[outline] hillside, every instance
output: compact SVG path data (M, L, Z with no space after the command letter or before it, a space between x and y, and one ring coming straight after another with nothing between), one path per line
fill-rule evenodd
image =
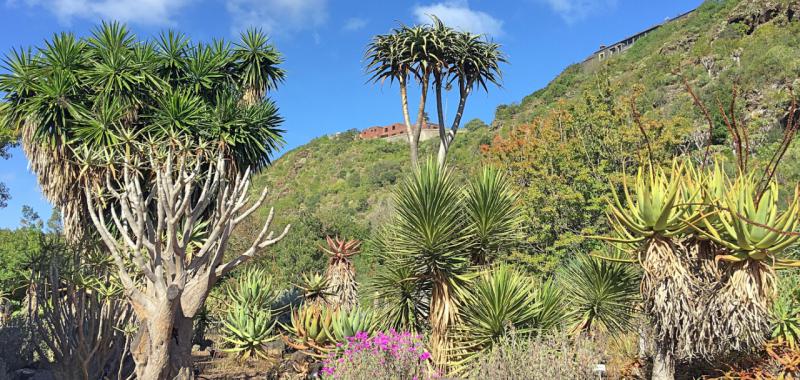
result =
M643 119L665 121L652 137L666 155L695 150L704 143L707 127L701 111L695 106L684 84L684 78L710 110L717 128L724 128L718 105L730 106L734 85L738 91L735 114L750 130L754 154L768 155L786 120L790 97L787 89L800 75L800 2L785 0L724 1L710 0L685 17L665 24L635 42L627 51L599 62L572 65L546 86L514 104L498 106L491 130L474 121L459 138L449 159L461 175L479 167L482 144L492 144L495 135L508 136L516 127L528 124L556 110L594 120L577 129L616 128L624 132L602 133L588 139L601 154L634 154L633 150L642 148L639 132L622 109L628 109L631 98ZM379 140L358 140L356 130L319 138L286 154L256 179L254 188L270 187L268 204L276 206L276 228L293 222L292 233L264 259L274 272L294 279L302 271L321 269L325 259L316 247L327 234L364 239L391 213L391 189L409 168L407 145ZM548 273L565 255L592 248L582 236L598 233L603 216L602 206L607 186L605 174L568 175L539 181L555 173L539 172L532 170L534 178L522 191L527 200L536 200L529 205L528 245L521 261ZM254 235L269 210L263 210L239 236ZM781 174L786 181L800 178L796 164L785 164ZM727 149L726 132L722 129L713 142L721 149ZM358 265L369 268L369 241ZM800 154L796 146L788 152L786 162L794 162ZM624 167L626 159L617 159L617 163L604 168L611 171ZM424 143L421 150L427 154L435 148L436 140ZM585 165L576 159L571 170L581 170ZM593 178L590 186L580 180Z
M800 5L797 0L708 0L686 17L667 23L639 40L625 52L591 64L575 64L569 67L544 88L534 92L516 104L502 105L497 108L494 126L511 127L530 122L552 107L557 101L574 102L584 93L598 90L598 83L605 82L612 91L612 95L629 94L639 90L638 105L646 116L666 118L678 115L691 117L697 126L703 125L700 112L693 104L681 77L686 79L713 112L716 108L716 99L720 99L727 107L734 82L741 93L739 97L740 115L754 129L769 129L783 122L789 99L786 88L800 76Z
M279 272L297 274L303 271L320 269L325 262L316 246L324 243L325 235L338 235L349 238L367 239L371 231L382 223L390 213L393 186L411 169L407 143L376 139L364 140L359 138L357 129L335 135L319 137L302 146L285 153L267 170L255 178L253 189L270 188L266 205L274 206L276 211L274 226L282 228L285 223L293 223L292 232L274 250L274 256L264 259ZM490 143L494 132L478 119L466 124L447 159L460 175L479 167L481 145ZM265 207L238 233L237 237L246 237L255 234L270 210ZM434 156L439 140L434 139L420 143L421 157ZM234 249L243 249L239 244L233 244ZM367 243L364 251L370 251ZM242 240L233 242L243 244Z

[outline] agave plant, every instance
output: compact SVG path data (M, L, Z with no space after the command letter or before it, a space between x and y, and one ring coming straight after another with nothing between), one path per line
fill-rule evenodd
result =
M355 276L355 268L351 259L354 255L358 254L361 242L357 240L353 240L345 241L338 238L332 239L329 235L326 239L328 247L320 247L322 251L329 255L328 265L325 275L328 285L327 292L329 296L328 303L333 306L340 309L349 309L358 305L358 286Z
M284 336L284 341L290 346L298 350L303 350L314 354L320 356L329 350L331 345L335 342L333 330L334 313L323 305L315 304L306 304L291 312L291 321L289 326L283 325L284 329L289 333L289 336Z
M241 360L246 360L252 357L267 358L264 349L263 345L274 340L278 337L274 332L274 328L276 323L269 309L253 309L247 305L234 303L230 308L226 318L223 322L222 336L225 341L229 343L232 347L224 349L224 351L233 353L238 356Z
M301 276L301 283L296 285L303 293L303 299L306 304L323 305L327 305L330 294L328 291L329 287L327 278L317 273L308 274L304 273Z
M565 266L559 274L559 282L565 291L567 300L577 319L573 332L591 332L598 328L612 332L620 332L629 329L634 318L634 308L638 299L638 277L633 268L622 263L608 261L585 255L581 255L575 258Z
M333 317L333 326L332 330L334 340L338 342L344 342L346 338L355 336L357 333L362 332L370 336L374 333L378 326L379 322L371 310L356 307L348 310L338 310Z
M540 306L534 299L533 281L508 265L501 265L486 271L461 294L460 323L456 325L453 335L458 342L452 355L458 358L452 362L457 371L463 371L476 359L487 354L496 343L511 329L520 334L530 333L535 329L536 313Z

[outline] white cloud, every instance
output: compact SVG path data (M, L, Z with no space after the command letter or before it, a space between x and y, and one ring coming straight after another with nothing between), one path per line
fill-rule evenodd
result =
M111 20L149 25L168 25L174 23L173 16L192 0L28 0L24 3L32 7L40 7L54 14L61 23L68 24L75 18L94 20L98 19Z
M226 7L232 18L233 30L238 31L253 26L263 28L265 32L272 34L287 34L306 29L312 29L321 25L327 20L327 0L227 0Z
M611 8L616 6L617 0L537 0L546 4L566 22L570 24L583 20L598 10L605 8Z
M356 31L364 28L368 24L368 20L362 18L354 17L347 19L344 25L343 29L347 31Z
M449 0L425 6L416 6L413 11L418 22L430 22L429 15L434 15L441 19L446 25L469 32L490 35L497 37L503 34L502 28L503 22L487 13L470 9L467 0Z

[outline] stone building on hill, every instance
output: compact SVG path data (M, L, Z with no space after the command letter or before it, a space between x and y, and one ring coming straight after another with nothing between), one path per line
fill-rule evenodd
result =
M383 126L375 126L367 128L361 131L359 135L360 138L364 139L385 138L391 140L396 140L398 135L405 137L406 131L405 123L394 123L394 124ZM434 136L438 135L438 125L434 123L424 123L421 133L420 140L425 140Z
M599 49L593 53L582 62L582 65L586 66L596 62L601 62L615 55L623 52L629 49L636 41L664 25L670 22L682 19L691 14L695 10L691 10L668 20L627 37L611 45L601 45Z

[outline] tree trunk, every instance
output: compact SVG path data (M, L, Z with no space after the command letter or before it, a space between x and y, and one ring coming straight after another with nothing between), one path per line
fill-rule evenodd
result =
M674 380L675 376L675 359L674 354L670 348L670 344L662 339L657 340L653 359L652 380Z
M446 370L448 346L447 333L455 317L457 311L452 301L452 296L450 286L444 278L435 278L433 282L433 287L431 295L429 319L431 327L431 332L430 345L432 357L435 364L439 369Z
M415 131L414 129L413 134L414 148L418 150L419 142L422 129L424 123L426 123L425 118L425 106L427 101L428 85L428 76L422 78L421 85L421 95L419 104Z
M191 318L183 316L179 309L163 308L154 318L140 321L140 328L134 340L131 350L136 366L135 371L138 379L169 380L185 380L194 379L191 355L193 325Z
M437 158L438 165L441 167L444 163L443 157L445 157L447 152L446 143L448 139L448 132L445 123L442 99L442 86L441 79L437 77L435 84L436 96L438 119L439 123L438 127L440 143Z
M437 158L437 162L440 167L444 165L448 153L451 145L454 140L460 125L460 123L468 96L470 92L471 84L461 85L459 103L455 117L454 117L452 125L449 131L444 134L440 133L440 144Z
M408 108L407 85L405 79L401 77L399 81L401 96L402 109L404 120L406 127L406 136L407 136L410 148L410 154L412 166L417 166L418 162L418 140L415 141L413 137L415 135L414 131L414 127L411 122Z

